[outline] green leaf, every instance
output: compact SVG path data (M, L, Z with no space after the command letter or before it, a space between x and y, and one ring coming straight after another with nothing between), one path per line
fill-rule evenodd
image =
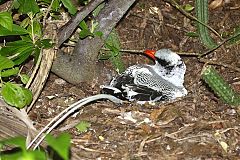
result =
M81 21L79 25L81 29L80 34L79 32L79 36L82 40L83 39L89 36L94 36L94 35L90 30L87 25L85 21L83 21L85 20Z
M120 45L120 41L117 33L114 29L110 34L105 43L105 47L109 49L110 49L111 56L110 58L111 62L115 68L116 68L117 72L121 73L122 72L125 70L124 64L121 58L120 50L121 46Z
M79 34L79 36L82 40L83 39L89 36L93 36L93 33L90 32L90 30L81 30Z
M119 50L120 50L121 46L121 44L117 33L116 30L112 30L112 31L109 35L106 41L106 45L107 44L114 47Z
M188 32L187 31L186 36L193 37L198 37L199 36L198 33L194 32Z
M240 41L240 27L238 26L239 27L235 28L234 34L230 39L228 42L228 44L238 44Z
M16 65L18 65L22 63L32 54L34 50L34 46L33 46L32 42L22 41L24 40L18 40L20 41L16 41L7 43L7 45L0 50L0 55L7 56L14 56L10 59L13 60Z
M33 48L33 46L32 42L25 41L23 40L18 40L20 41L8 42L5 47L1 48L0 53L0 55L5 56L11 56L15 54L19 54L28 48Z
M46 136L46 140L49 146L55 150L64 160L68 160L69 159L69 155L70 141L70 135L66 133L62 133L62 134L55 138L53 136L49 135Z
M28 89L22 87L23 93L24 93L24 97L26 102L26 105L29 105L32 101L32 92Z
M94 35L101 37L103 36L103 32L99 31L97 31L93 33L95 34Z
M1 73L1 77L8 77L13 75L17 75L19 72L19 68L17 67L14 68L2 71Z
M15 84L8 82L3 85L1 93L5 102L12 106L14 106L18 108L23 108L25 106L30 104L32 100L32 95L31 91L18 85L19 84Z
M114 57L118 55L119 53L119 49L114 46L111 45L107 43L105 43L105 47L111 50L112 56Z
M60 6L60 0L54 0L52 4L52 10L57 12L59 10Z
M3 154L5 153L1 154L1 160L18 160L22 158L23 156L23 152L22 151L18 151L14 153L7 153ZM29 160L28 158L27 160ZM31 158L30 160L32 160Z
M28 31L21 27L15 24L13 24L12 27L12 31L11 31L0 25L0 36L4 36L17 35L21 35L28 34Z
M30 23L31 22L29 17L28 17L24 19L20 24L21 27L26 28Z
M25 151L27 152L18 151L11 153L5 153L1 155L1 159L2 158L1 160L46 160L47 159L44 152L39 150L34 150L36 151Z
M43 40L38 40L36 43L36 45L40 48L44 48L45 49L54 47L53 46L53 44L51 39L41 39Z
M41 24L37 21L34 21L33 24L33 30L34 34L38 36L39 37L43 36L42 35L42 28Z
M35 14L41 10L39 8L36 1L34 0L18 0L19 4L20 4L19 8L19 12L25 14L30 13L30 12L34 14Z
M1 70L11 68L15 65L13 61L3 56L0 56L0 71L3 71Z
M14 9L18 9L20 5L18 1L19 0L13 0L13 3L12 4Z
M27 43L31 43L33 45L32 39L31 39L29 35L22 35L24 36L20 36L23 42Z
M29 33L29 34L32 38L33 34L32 36L33 33L35 37L36 36L41 37L42 35L42 28L39 22L38 21L34 21L33 24L33 28L32 30L32 25L29 25L27 29Z
M86 132L91 125L89 122L85 121L80 121L75 127L77 128L78 132L83 133L81 132Z
M82 30L89 30L88 26L84 20L82 21L81 21L79 25Z
M122 73L125 69L125 67L120 55L116 55L118 56L112 57L110 58L111 62L115 68L118 73Z
M94 9L92 13L95 18L104 7L105 5L105 3L101 3L98 7Z
M189 4L187 4L184 6L184 10L188 12L192 11L194 8L195 7Z
M27 82L28 82L30 78L29 75L25 74L21 74L19 75L23 84L27 84Z
M13 22L11 14L8 12L1 12L0 15L0 25L4 27L10 31L12 31Z
M69 13L73 15L76 14L77 10L75 6L72 4L71 0L61 0L61 1L63 4L65 8L67 8Z
M1 141L0 143L5 145L8 144L6 145L11 145L15 146L20 147L22 151L26 151L26 141L25 137L20 137L22 136L18 137L15 137L7 139Z
M19 53L19 55L15 58L13 60L16 65L22 64L25 60L27 60L32 53L33 53L34 49L33 47L32 49L32 46L27 47L29 48L24 48L24 50L23 51Z

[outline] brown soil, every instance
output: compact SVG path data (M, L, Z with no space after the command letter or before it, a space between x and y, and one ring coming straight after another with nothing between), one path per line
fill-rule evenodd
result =
M190 56L182 56L187 66L185 85L189 93L187 96L174 102L159 103L154 106L144 105L138 105L134 103L125 103L122 105L116 105L107 101L101 101L87 105L76 115L69 118L54 131L54 134L58 134L63 131L65 127L69 127L66 132L71 133L73 153L81 159L183 159L240 159L240 119L235 108L225 104L215 96L201 79L200 74L204 64L199 62L197 58ZM129 49L133 50L144 49L151 49L170 48L175 51L202 53L206 50L197 37L187 37L186 32L196 32L195 23L188 19L177 10L163 1L153 0L146 1L140 0L129 12L119 24L117 28L123 49ZM81 84L74 86L51 74L49 79L41 96L36 105L30 113L31 118L36 122L36 126L40 129L59 113L69 105L78 100L89 96L98 94L100 91L99 87L100 83L96 82L91 84ZM215 29L220 35L232 33L236 27L240 24L240 4L238 0L233 0L229 2L231 3L210 11L209 16L210 21L209 25ZM224 64L229 64L236 67L240 67L239 54L239 45L221 47L205 57L210 60L215 60ZM238 92L240 92L240 82L239 84L240 73L234 70L217 65L215 67L234 88ZM127 66L139 63L151 63L147 58L139 55L124 53L123 59ZM75 128L70 126L84 120L88 121L91 125L90 129L84 133L79 133ZM128 114L132 113L132 117L136 120L124 120L122 116ZM109 79L105 79L105 83L108 83L112 74L116 72L112 69L109 73ZM180 3L194 5L192 1L185 0ZM149 11L154 7L160 12ZM219 42L221 41L213 35L214 39ZM227 150L224 150L224 144L228 146ZM106 65L111 67L108 61ZM52 99L47 96L54 96Z

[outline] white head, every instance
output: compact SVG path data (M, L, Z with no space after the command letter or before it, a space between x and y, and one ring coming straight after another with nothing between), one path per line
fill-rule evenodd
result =
M155 60L155 64L152 68L158 75L170 82L176 86L181 87L183 87L184 78L185 70L186 72L186 67L180 56L178 55L174 52L169 49L161 49L157 51L151 50L146 50L144 53L151 57L151 58Z

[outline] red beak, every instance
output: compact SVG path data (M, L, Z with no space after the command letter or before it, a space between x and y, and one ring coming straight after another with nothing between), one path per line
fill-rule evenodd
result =
M144 53L148 56L154 60L156 60L155 54L156 52L156 50L145 50Z

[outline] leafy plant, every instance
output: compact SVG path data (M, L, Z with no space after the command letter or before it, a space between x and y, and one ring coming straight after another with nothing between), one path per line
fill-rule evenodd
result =
M240 28L238 25L238 27L234 29L234 33L232 37L229 39L228 44L230 45L234 44L238 44L240 41Z
M226 103L232 105L239 105L240 103L240 98L239 94L235 93L234 91L226 81L217 73L215 69L209 66L205 68L202 74L202 76L204 80L211 88L218 97Z
M120 52L121 48L120 41L117 33L116 30L112 30L107 39L104 46L105 48L109 49L109 51L105 51L105 53L102 53L99 57L100 60L110 60L113 65L117 71L118 72L120 73L124 71L125 69L121 56ZM102 32L97 31L98 25L98 24L93 21L95 20L91 20L91 29L89 29L89 28L85 21L82 21L79 26L80 26L81 30L79 34L80 38L83 39L89 36L92 37L97 36L101 37L102 36ZM98 15L101 10L105 5L103 2L102 4L97 7L92 13L94 17Z
M32 0L14 0L13 2L12 9L19 11L16 14L24 15L25 19L21 20L20 24L18 26L13 20L11 11L7 12L0 12L0 36L20 36L20 41L18 37L17 40L12 42L7 42L4 46L0 47L0 93L7 104L14 106L18 108L22 108L31 103L32 99L32 94L29 89L24 88L24 84L27 84L29 77L27 74L22 73L21 68L26 63L28 59L34 58L36 62L42 49L51 48L53 45L50 39L44 39L42 31L43 29L41 22L44 17L44 11L40 10L39 4L41 7L45 5L50 6L51 4L51 11L56 12L61 8L61 3L67 9L70 14L74 15L77 11L76 7L72 4L71 0L38 0L40 1ZM18 79L22 80L19 83Z
M125 67L121 58L121 52L120 54L121 46L120 41L117 33L116 30L113 30L110 34L105 43L105 47L109 49L110 50L109 55L110 57L109 58L113 65L116 69L118 73L122 73L125 69Z
M89 29L89 28L85 21L83 20L79 25L79 26L81 29L80 34L79 32L79 36L82 40L83 39L89 36L92 37L97 36L101 37L102 36L102 32L98 31L96 31L96 30L98 26L98 24L92 20L91 21L92 25L91 23L91 29Z
M76 14L77 10L75 6L72 4L71 0L61 0L61 1L63 4L65 8L67 8L69 13L73 15Z
M78 132L83 133L81 132L86 132L91 125L89 122L85 121L80 121L75 127L77 128Z
M10 12L0 12L0 36L19 36L16 41L11 42L7 42L4 46L0 47L0 93L5 101L7 103L18 108L22 108L30 103L32 99L32 95L30 91L23 86L29 80L29 76L26 74L20 72L22 72L20 68L26 63L28 59L34 58L36 62L40 53L41 49L51 48L53 44L52 44L50 39L44 39L43 37L41 21L43 17L43 13L40 9L36 0L13 0L13 8L19 12L15 14L22 14L26 18L21 21L20 25L18 25L13 22L12 13ZM72 4L70 0L62 0L61 2L72 14L76 14L76 9ZM55 0L54 7L57 8L56 4L60 8L60 0ZM51 1L43 0L50 5ZM20 78L20 82L17 80Z
M194 8L195 7L189 4L187 4L183 6L183 9L188 12L191 12Z
M47 135L46 140L49 146L56 152L57 152L57 154L65 160L68 160L69 159L69 155L70 141L70 135L66 133L62 133L62 134L55 138L53 136L49 135Z
M16 147L19 149L17 150L13 150L13 152L5 152L1 151L0 154L0 159L3 160L13 160L17 159L30 160L46 160L50 158L52 158L51 155L52 154L47 154L42 150L27 150L26 147L26 139L23 137L16 137L8 139L7 139L0 141L0 146L2 146L1 149L3 149L5 145L6 146L11 146ZM70 139L70 135L66 133L62 133L64 134L61 134L55 138L53 136L49 135L47 135L46 140L50 148L52 148L51 152L53 152L55 151L59 156L65 160L68 160L69 158Z
M103 54L101 54L99 59L101 60L105 60L109 59L117 71L118 72L120 73L124 71L125 69L125 67L121 58L121 56L120 49L121 51L120 41L117 33L114 29L110 34L105 43L104 47L110 50L108 51L107 51Z

